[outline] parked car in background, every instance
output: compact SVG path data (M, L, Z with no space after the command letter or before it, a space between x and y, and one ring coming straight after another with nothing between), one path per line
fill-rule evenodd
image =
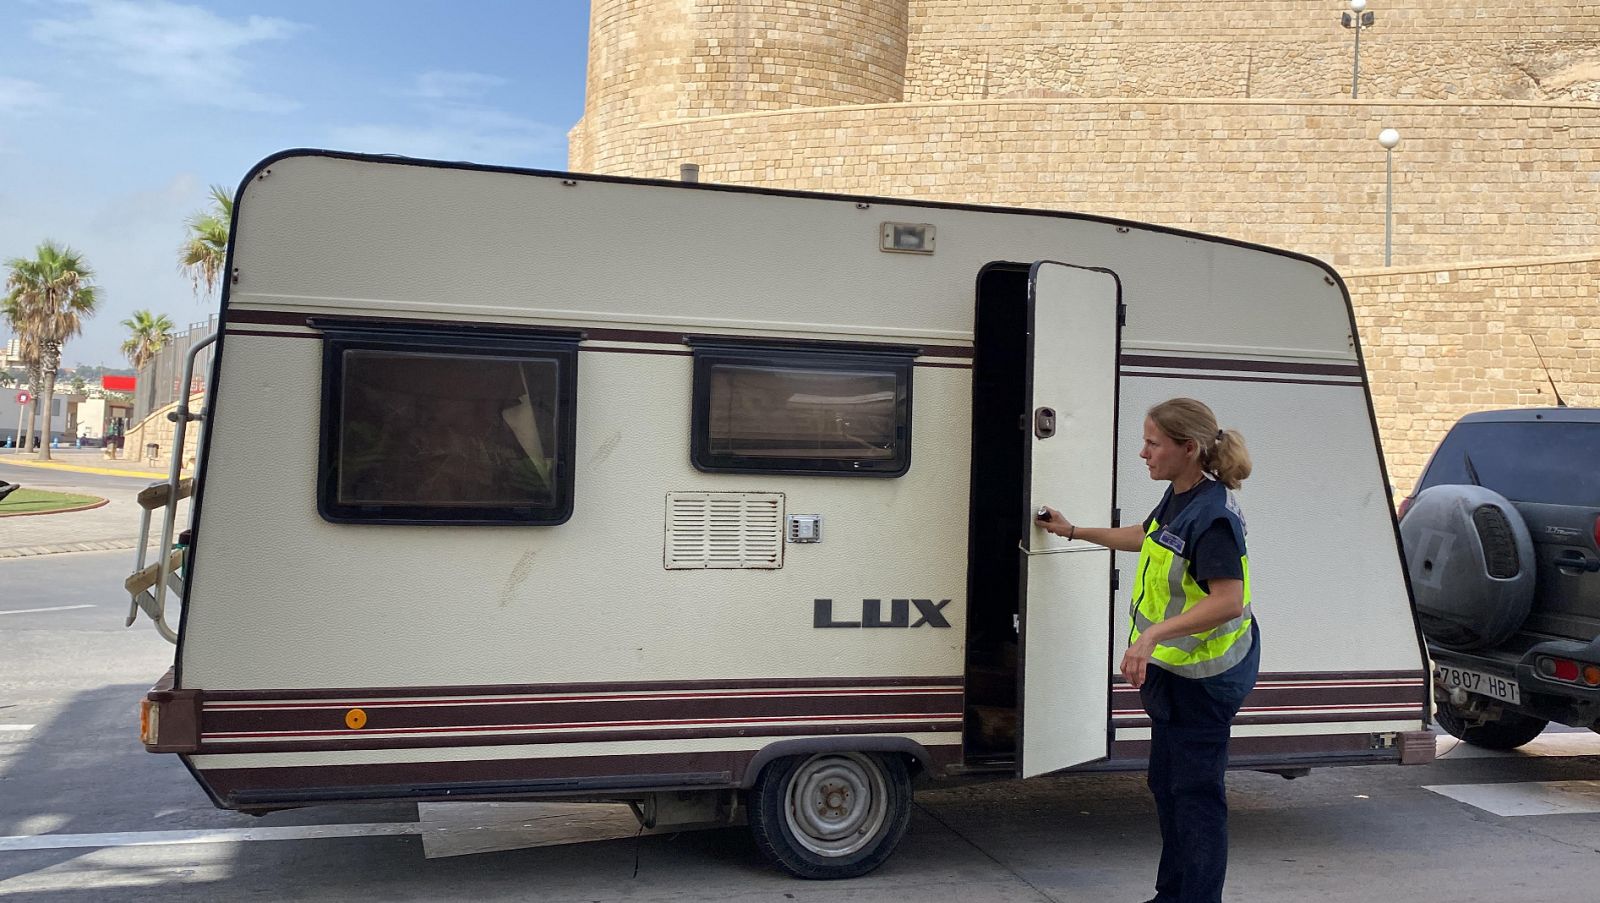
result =
M1485 748L1508 749L1530 742L1551 722L1600 729L1600 409L1557 408L1486 411L1465 416L1446 435L1425 469L1412 496L1400 503L1400 525L1420 623L1433 659L1438 723L1455 737Z

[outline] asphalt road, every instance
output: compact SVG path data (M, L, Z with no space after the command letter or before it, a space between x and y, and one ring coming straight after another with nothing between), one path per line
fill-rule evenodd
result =
M125 599L118 590L133 553L104 551L0 561L0 586L22 589L35 611L0 601L0 897L45 901L266 900L854 901L1136 901L1148 899L1158 847L1153 809L1139 776L1070 776L918 793L911 830L890 862L869 877L843 883L789 880L761 863L743 828L431 859L413 805L327 806L254 818L214 809L175 758L146 754L137 742L136 702L171 662L172 650L145 622L124 630ZM1233 817L1229 901L1349 903L1391 899L1494 903L1592 901L1600 871L1600 738L1588 732L1551 731L1524 753L1485 756L1467 747L1452 747L1432 766L1323 769L1296 781L1247 771L1230 776ZM1548 797L1559 790L1577 802L1568 813L1504 816L1425 788L1442 785ZM20 850L15 843L52 843L65 835L97 835L72 845ZM260 828L250 840L236 835L155 833Z
M154 474L148 478L115 476L48 469L15 464L8 461L10 450L0 448L0 479L23 484L30 488L58 491L86 490L96 492L136 491L163 477Z

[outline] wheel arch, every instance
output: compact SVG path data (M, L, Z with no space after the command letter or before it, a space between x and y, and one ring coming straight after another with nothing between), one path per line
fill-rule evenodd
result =
M830 753L862 752L867 753L898 753L907 757L912 777L934 773L932 754L921 744L908 738L892 736L843 736L807 738L778 741L763 747L747 765L738 787L748 790L753 787L762 770L773 762L786 757Z

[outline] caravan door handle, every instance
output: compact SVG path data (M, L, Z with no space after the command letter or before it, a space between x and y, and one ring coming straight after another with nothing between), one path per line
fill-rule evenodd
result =
M1052 408L1043 406L1036 409L1034 413L1034 432L1037 438L1044 439L1052 437L1056 431L1056 413Z

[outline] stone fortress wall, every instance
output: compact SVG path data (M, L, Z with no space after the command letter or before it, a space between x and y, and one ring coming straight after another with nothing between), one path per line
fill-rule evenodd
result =
M1230 7L1190 0L989 1L985 0L743 0L593 0L587 110L570 135L569 166L579 171L673 179L681 162L698 163L705 181L1075 210L1209 232L1314 254L1343 269L1349 277L1395 488L1405 493L1445 427L1466 410L1550 400L1527 333L1567 368L1566 401L1600 405L1600 373L1578 361L1598 340L1595 248L1600 247L1600 2L1542 2L1520 7L1450 0L1371 0L1377 23L1362 33L1360 100L1350 100L1352 33L1339 25L1344 0L1259 0ZM1394 155L1394 268L1383 268L1385 156L1374 137L1389 126L1403 135Z

